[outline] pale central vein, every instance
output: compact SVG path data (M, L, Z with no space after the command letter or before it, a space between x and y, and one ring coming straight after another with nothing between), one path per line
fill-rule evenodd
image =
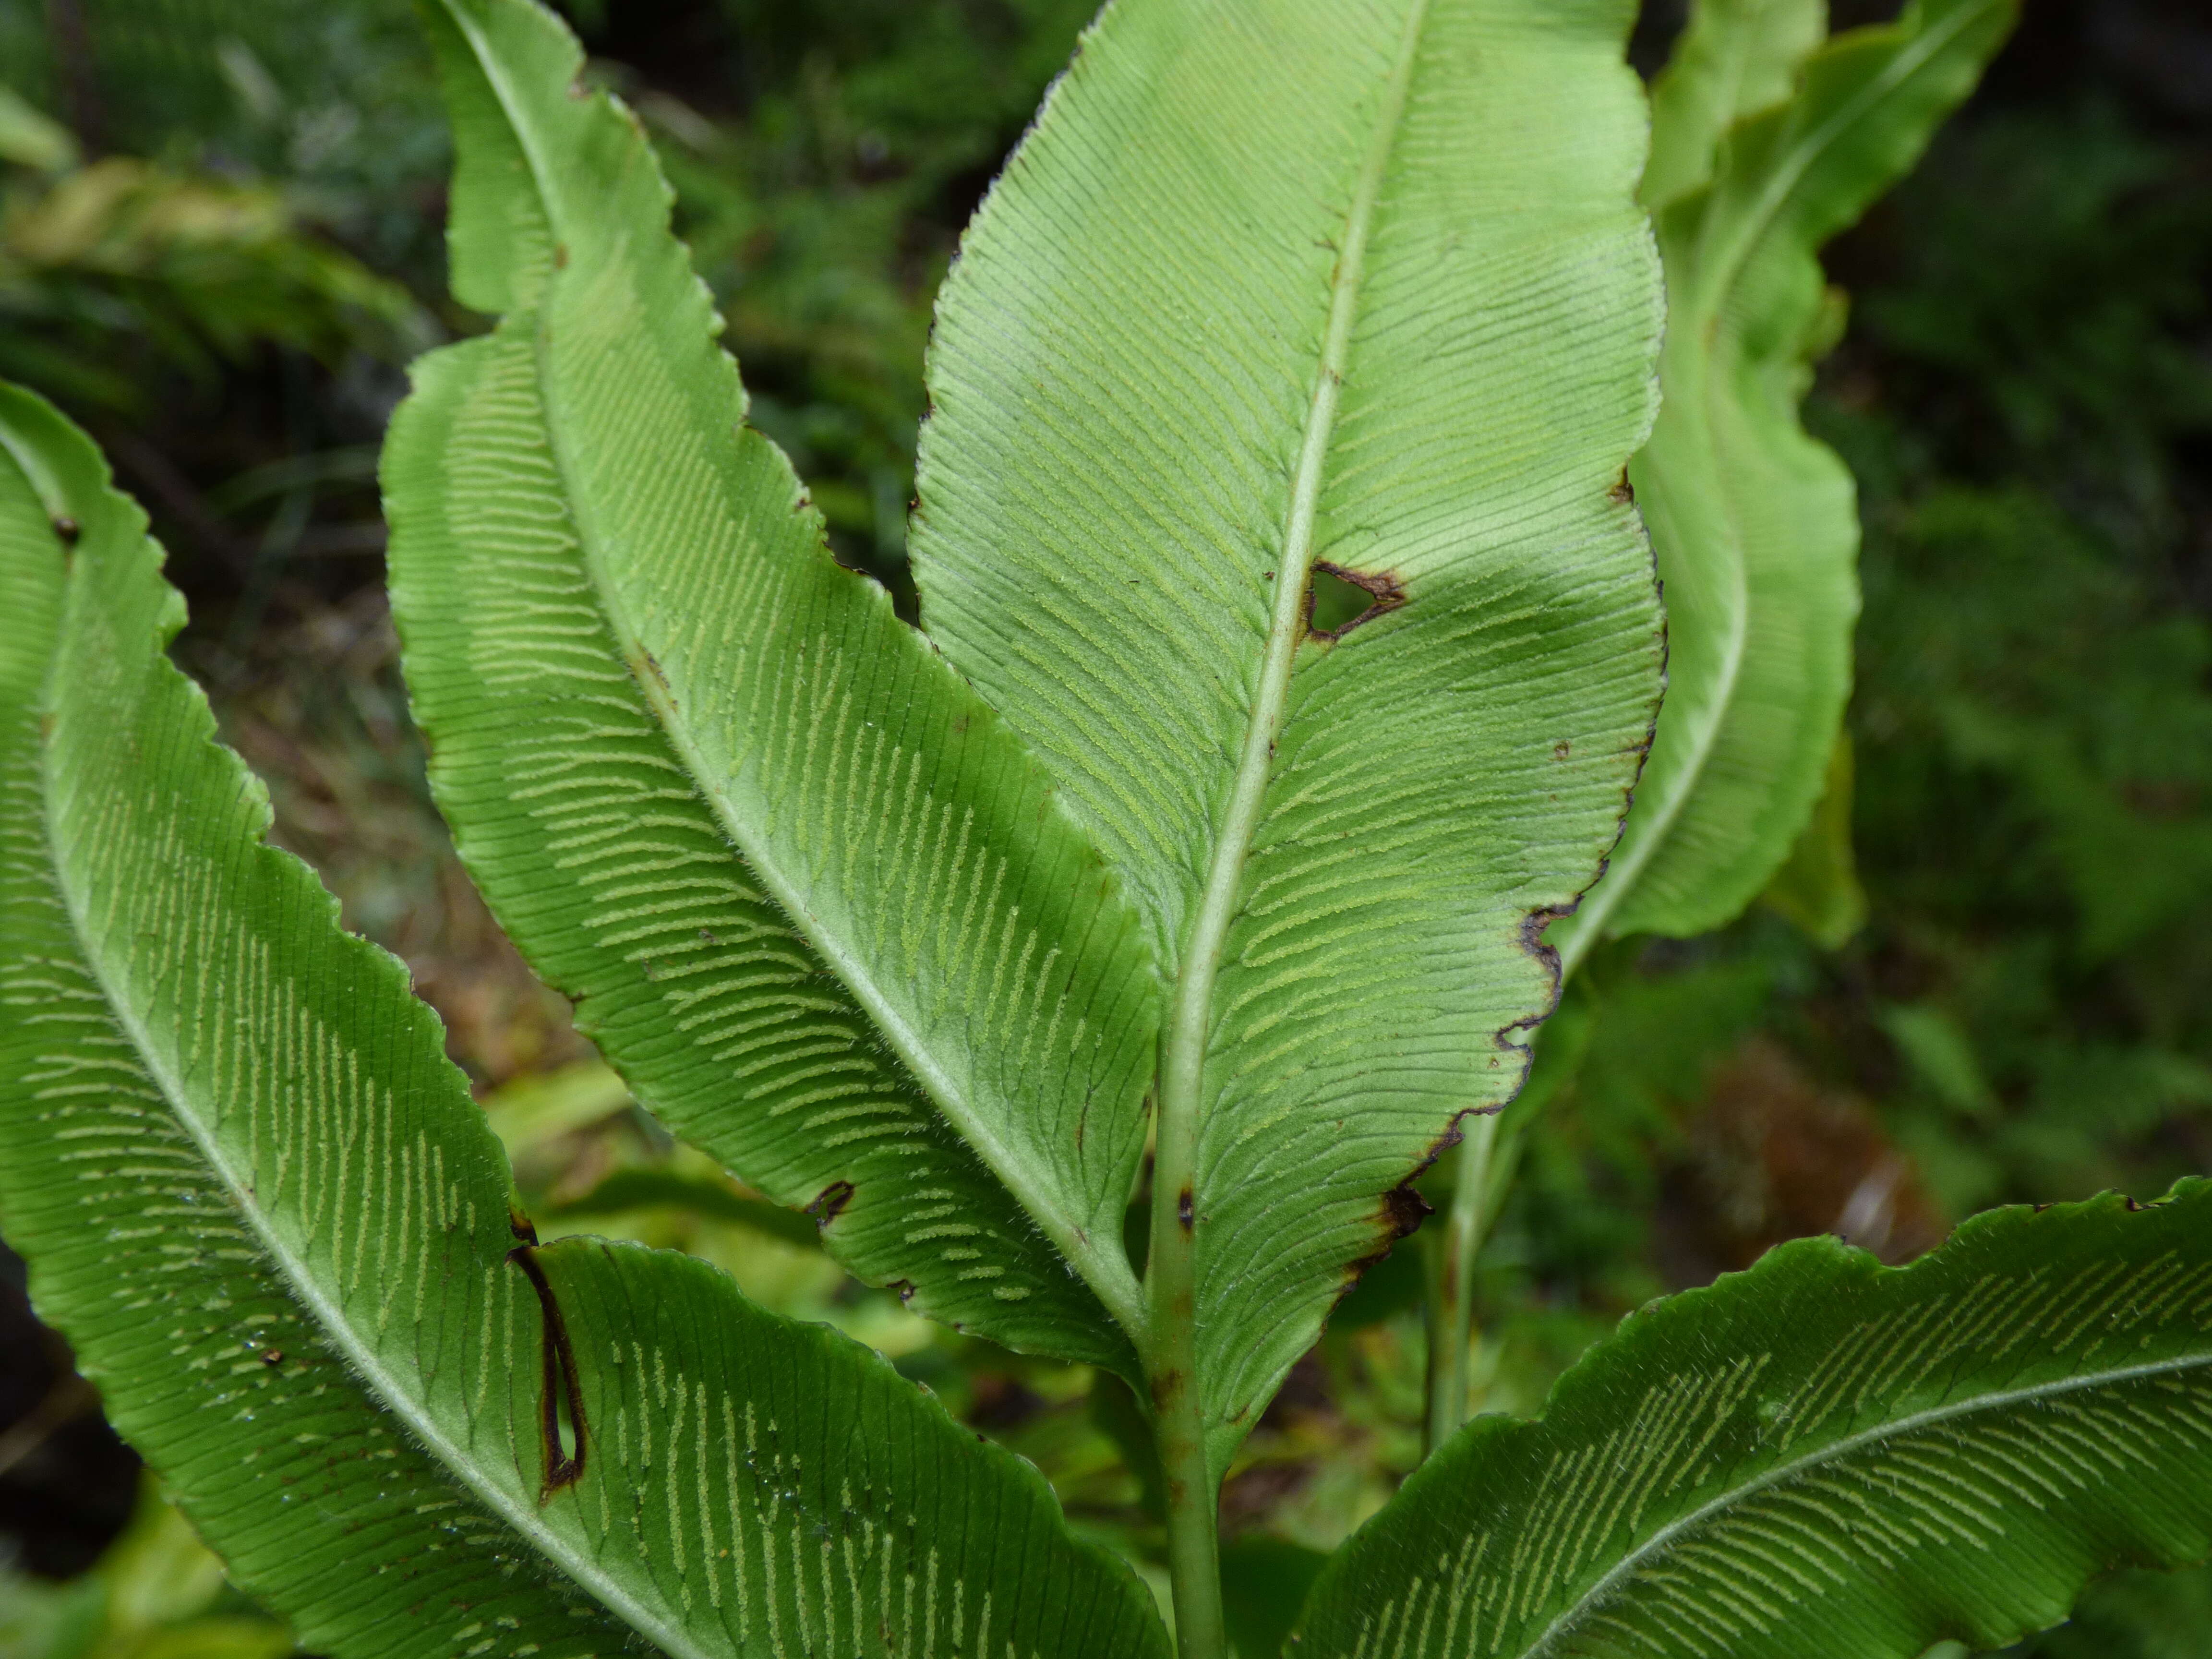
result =
M1330 303L1316 379L1291 487L1289 508L1273 574L1273 600L1265 654L1229 804L1215 844L1203 893L1188 933L1163 1041L1156 1176L1155 1240L1167 1231L1162 1222L1190 1192L1194 1167L1202 1073L1218 969L1273 769L1273 749L1283 720L1313 554L1320 489L1340 398L1375 211L1407 99L1428 0L1413 0L1352 199L1331 284ZM1162 1315L1162 1298L1155 1297L1155 1320Z

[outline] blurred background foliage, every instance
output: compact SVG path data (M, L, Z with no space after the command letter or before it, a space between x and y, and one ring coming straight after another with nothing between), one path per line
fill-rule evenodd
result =
M1534 1411L1558 1370L1643 1299L1742 1265L1782 1237L1832 1230L1903 1261L1976 1208L2118 1188L2146 1199L2212 1164L2212 21L2197 0L2028 0L2024 27L1918 174L1831 253L1852 316L1809 411L1861 479L1866 607L1841 784L1789 878L1735 927L1693 942L1625 941L1595 957L1545 1035L1516 1178L1480 1273L1482 1389L1491 1409ZM768 1305L840 1324L1048 1472L1078 1525L1150 1564L1157 1496L1120 1384L937 1331L836 1270L801 1218L764 1204L640 1115L501 937L460 872L428 795L382 594L375 447L413 352L480 325L442 292L443 122L404 0L0 0L0 374L44 390L92 428L153 514L194 617L175 649L274 793L280 839L320 869L356 927L407 959L509 1149L539 1230L611 1232L702 1253ZM838 557L884 581L912 615L902 542L931 299L966 221L1088 16L1085 0L570 0L597 70L645 118L678 191L678 222L720 301L762 426L789 450L829 518ZM237 1596L113 1436L0 1254L0 1655L9 1659L276 1659L289 1638ZM1401 1250L1356 1290L1244 1450L1224 1498L1239 1647L1269 1652L1316 1560L1379 1504L1418 1455L1422 1352L1412 1251ZM2212 1574L2119 1574L2028 1651L2054 1659L2173 1659L2212 1651ZM1810 877L1854 849L1865 910L1808 911ZM1635 50L1648 70L1680 21L1680 0L1649 0ZM1839 27L1887 9L1838 0Z

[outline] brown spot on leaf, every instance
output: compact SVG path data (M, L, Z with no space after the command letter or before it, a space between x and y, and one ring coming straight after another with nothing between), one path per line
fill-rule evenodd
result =
M1368 607L1336 628L1325 629L1314 627L1315 593L1310 579L1304 601L1304 616L1309 637L1334 643L1357 628L1407 603L1405 590L1394 572L1374 573L1357 571L1318 559L1311 567L1315 572L1325 574L1366 592L1370 598Z
M848 1205L856 1190L852 1182L840 1179L824 1188L806 1207L805 1212L813 1217L820 1228L827 1229Z
M569 261L569 254L566 243L556 243L552 252L552 263L556 270L565 270Z
M642 682L649 679L653 686L657 687L661 696L672 704L674 701L669 680L655 657L651 652L640 649L630 661L634 675Z
M1414 1168L1397 1186L1381 1195L1374 1224L1377 1234L1376 1248L1347 1265L1336 1299L1340 1303L1367 1271L1388 1257L1396 1243L1416 1231L1434 1210L1415 1188L1415 1182L1447 1151L1461 1143L1463 1135L1459 1124L1465 1116L1493 1115L1503 1107L1491 1107L1479 1110L1470 1109L1456 1115L1443 1133L1431 1146Z
M1389 1242L1394 1244L1398 1240L1413 1233L1433 1211L1408 1181L1384 1193L1382 1199L1382 1218L1389 1231ZM1455 1130L1452 1139L1457 1139Z
M283 1352L280 1349L272 1348L261 1352L259 1358L264 1364L272 1367L282 1365L285 1357Z
M508 1260L521 1267L537 1296L541 1308L542 1366L539 1426L544 1474L539 1501L544 1504L558 1491L576 1482L584 1472L587 1442L586 1417L574 1355L556 1297L535 1257L535 1243L519 1245L509 1253ZM564 1448L561 1430L561 1409L566 1405L574 1449Z
M56 535L66 544L75 545L81 534L81 527L73 518L64 515L55 517L52 521L52 528Z
M1194 1194L1191 1188L1186 1185L1179 1193L1177 1203L1177 1218L1182 1229L1188 1234L1194 1229Z
M1635 493L1628 474L1627 469L1624 466L1616 483L1608 488L1607 494L1608 499L1619 505L1632 505L1635 500Z
M1580 896L1567 906L1539 908L1523 917L1519 926L1520 941L1524 952L1536 961L1545 972L1547 989L1540 1009L1533 1014L1507 1025L1499 1032L1499 1042L1506 1046L1525 1050L1528 1044L1511 1041L1514 1032L1532 1031L1555 1011L1560 989L1559 958L1556 949L1545 939L1545 930L1550 922L1572 914L1580 903ZM1601 877L1606 866L1601 860Z

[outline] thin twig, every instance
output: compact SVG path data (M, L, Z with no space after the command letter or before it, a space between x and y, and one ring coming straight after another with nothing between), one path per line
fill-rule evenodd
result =
M97 1394L89 1382L73 1370L61 1376L32 1411L0 1434L0 1478L35 1453L53 1434L97 1405Z

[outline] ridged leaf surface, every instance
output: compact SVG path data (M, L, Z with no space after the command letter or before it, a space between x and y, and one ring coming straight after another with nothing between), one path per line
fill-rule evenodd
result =
M672 1656L1165 1655L1148 1595L1124 1568L1070 1540L1036 1472L964 1431L865 1347L751 1307L720 1273L684 1257L585 1241L517 1248L505 1161L398 961L338 930L335 903L300 863L265 845L266 796L235 757L216 744L205 702L161 653L183 614L136 509L110 490L90 446L31 398L0 395L0 583L10 618L0 656L0 1221L32 1263L33 1297L105 1386L110 1408L242 1583L337 1659L644 1651L635 1631Z
M1761 113L1720 108L1720 91L1763 98L1783 79L1780 46L1806 32L1770 27L1782 14L1750 6L1707 7L1692 29L1677 86L1705 88L1658 105L1678 137L1655 141L1661 154L1710 155L1710 184L1660 206L1656 217L1670 299L1660 422L1630 474L1653 537L1668 602L1668 693L1620 848L1581 911L1554 934L1570 967L1601 936L1649 931L1686 936L1723 924L1751 902L1787 855L1814 807L1850 689L1858 532L1853 483L1840 458L1804 432L1797 412L1815 359L1832 343L1842 313L1826 289L1816 251L1908 170L1944 117L1965 97L2012 23L2014 0L1925 0L1891 24L1840 35L1804 62L1794 97ZM1699 61L1729 52L1751 67L1724 84L1710 83Z
M395 416L383 467L392 522L392 589L416 715L433 739L432 780L455 825L461 854L540 972L579 999L578 1022L623 1067L630 1085L662 1121L782 1203L812 1208L827 1245L861 1279L906 1285L916 1310L1020 1347L1131 1369L1126 1338L869 1027L864 1012L731 848L628 669L594 599L545 434L531 319L526 313L489 337L443 350L416 365L414 394Z
M1536 921L1575 900L1614 837L1658 692L1660 651L1648 550L1619 481L1650 420L1660 295L1649 238L1633 204L1644 118L1620 47L1632 7L1610 0L1115 1L1104 12L969 230L939 306L914 545L924 628L1045 761L1144 912L1176 986L1162 1097L1179 1089L1177 1044L1203 1048L1191 1194L1201 1394L1218 1450L1242 1433L1355 1269L1400 1232L1413 1200L1386 1196L1439 1146L1459 1115L1507 1099L1527 1063L1520 1031L1547 1012L1556 988ZM1311 571L1350 609L1320 633L1302 620Z
M565 28L521 0L455 0L428 11L459 142L452 242L456 294L507 318L495 335L428 360L394 431L385 475L410 685L435 751L434 778L468 866L525 954L581 1005L581 1019L647 1104L759 1188L823 1217L831 1248L866 1279L909 1285L922 1309L1010 1344L1131 1369L1127 1345L1099 1303L1127 1318L1137 1291L1120 1244L1121 1218L1142 1152L1158 989L1136 918L1020 744L866 580L837 568L787 460L744 421L745 398L704 292L668 228L668 192L635 122L605 97L572 94L581 57Z
M609 1655L647 1650L586 1595L545 1570L526 1542L415 1444L356 1377L270 1261L217 1164L177 1113L131 1030L108 1004L56 878L40 733L41 694L63 634L66 564L137 567L135 658L142 678L174 616L146 612L158 556L144 547L143 521L107 493L91 447L41 403L10 388L0 394L0 597L9 621L0 635L0 1226L30 1265L33 1302L68 1334L111 1419L152 1462L240 1584L286 1612L303 1644L337 1656L441 1659L489 1633L488 1654ZM191 692L168 674L155 690L160 724L207 722ZM217 799L243 814L258 810L251 786L233 763ZM495 1184L490 1222L504 1231L504 1199ZM57 518L78 526L74 547L54 531Z
M1749 1272L1654 1305L1567 1373L1536 1422L1480 1418L1421 1468L1325 1570L1291 1650L1307 1659L1912 1659L1944 1638L1993 1650L2063 1619L2089 1576L2123 1565L2178 1565L2212 1550L2212 1183L2195 1181L2147 1209L2112 1196L2039 1212L2017 1208L1978 1217L1936 1254L1899 1270L1826 1237L1780 1246Z

